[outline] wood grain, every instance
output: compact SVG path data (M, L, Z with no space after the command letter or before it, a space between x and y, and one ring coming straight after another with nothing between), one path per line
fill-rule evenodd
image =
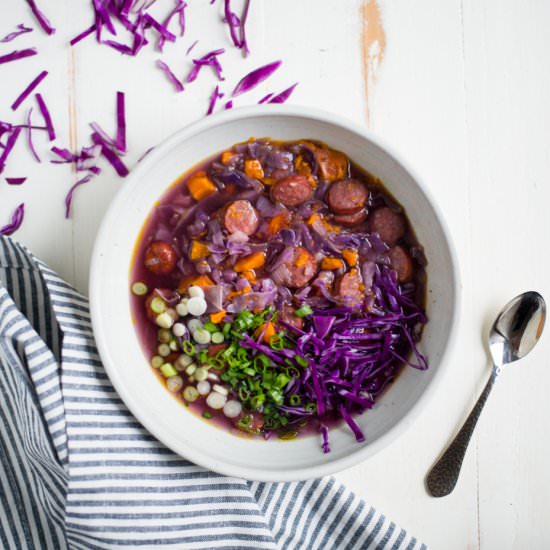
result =
M386 35L382 20L381 12L378 0L364 0L360 7L360 16L362 27L361 39L362 65L365 93L365 113L367 126L370 126L371 118L371 92L376 79L377 72L384 58L386 46Z

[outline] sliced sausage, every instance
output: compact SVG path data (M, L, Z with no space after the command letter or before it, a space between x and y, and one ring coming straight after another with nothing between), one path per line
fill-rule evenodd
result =
M153 273L159 275L167 275L173 271L177 262L177 253L174 247L169 243L162 241L154 241L147 247L145 254L144 264L147 269Z
M332 183L327 194L327 201L331 210L336 214L342 215L347 214L353 214L359 211L365 206L369 196L368 190L365 184L356 179L348 178Z
M237 200L228 205L225 211L224 220L224 225L228 232L233 234L239 231L249 236L255 233L258 228L259 222L259 218L255 209L248 200Z
M360 224L364 222L367 217L367 213L365 209L362 209L355 213L350 214L337 215L333 217L333 221L338 224L347 227L352 227Z
M389 253L391 264L397 273L397 278L400 283L404 283L410 281L414 273L414 269L413 262L410 256L404 248L398 245L392 248Z
M383 207L375 210L370 214L369 221L369 228L371 233L378 233L380 237L383 241L391 246L395 244L404 236L406 229L405 219L402 215L388 207Z
M348 172L348 161L346 155L330 149L315 149L315 158L318 164L319 174L322 180L333 181L345 178Z
M318 268L318 264L316 259L308 250L299 246L292 249L291 253L287 259L274 271L272 275L274 280L279 284L292 288L303 288L315 275Z
M272 198L275 202L279 202L288 207L295 207L307 201L312 195L312 187L310 182L306 176L288 176L278 181L272 186L271 193Z
M298 329L302 329L304 320L294 314L295 310L292 306L288 304L284 304L280 313L280 320Z
M339 297L347 307L355 308L360 306L364 303L365 293L364 286L362 282L361 277L357 269L353 268L347 273L341 276L337 283L337 293Z

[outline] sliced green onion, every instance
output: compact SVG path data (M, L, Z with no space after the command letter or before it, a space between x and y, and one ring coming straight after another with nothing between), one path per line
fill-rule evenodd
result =
M153 312L157 314L160 314L166 311L166 304L162 298L158 297L154 297L151 302L150 307Z
M224 335L226 338L230 336L229 335L231 330L231 323L227 322L226 322L223 327L222 331Z
M203 327L204 329L212 333L218 331L218 326L215 324L209 321L203 325Z
M164 359L162 356L156 355L152 357L151 362L151 366L156 369L161 367L164 363Z
M317 411L317 404L313 402L309 402L311 403L307 403L304 407L305 410L310 413L316 413Z
M243 417L237 422L237 425L241 428L245 428L245 429L250 427L252 420L252 419L251 415L247 415Z
M298 432L294 431L289 431L279 435L279 439L284 440L291 440L295 439L298 435Z
M197 329L199 330L195 330L192 334L195 341L199 344L206 344L210 343L211 339L211 334L207 330L201 329Z
M281 335L275 334L270 337L269 346L274 350L282 350L284 346L284 341L282 336Z
M178 372L171 363L164 363L160 368L160 370L162 374L165 378L169 378L178 374Z
M172 351L178 351L178 344L176 340L174 339L169 342L169 346Z
M247 401L250 396L250 392L244 387L240 387L238 391L238 395L240 400L243 401Z
M211 339L214 344L219 344L225 341L225 337L223 333L224 332L222 332L217 331L212 333Z
M158 350L158 354L163 357L167 357L171 352L170 348L168 344L160 344L157 349Z
M294 358L297 363L301 366L303 367L307 367L309 365L309 361L305 358L299 355L296 355Z
M208 411L204 411L202 414L202 417L206 419L211 419L213 418L213 414L212 413Z
M206 380L208 376L208 372L206 368L202 367L198 367L194 372L194 376L196 381L201 381Z
M289 402L291 406L299 406L301 402L301 399L299 395L297 394L292 394L289 398Z
M295 310L294 314L298 317L302 318L313 313L313 312L312 308L308 305L306 304Z
M133 293L137 296L142 296L148 293L148 287L142 282L136 282L132 285L131 289Z
M193 402L197 400L199 396L199 394L197 390L194 386L188 386L184 389L183 394L183 398L188 402Z
M195 354L195 347L194 343L188 340L184 340L182 343L182 348L185 354L191 356Z
M256 395L250 399L250 404L253 409L258 409L265 401L265 395L263 394L259 394L257 395Z

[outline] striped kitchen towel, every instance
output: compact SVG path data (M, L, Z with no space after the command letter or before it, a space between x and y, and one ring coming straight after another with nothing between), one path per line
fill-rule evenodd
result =
M89 549L153 547L201 549L206 548L363 549L423 549L427 548L331 478L292 483L257 483L221 476L188 462L162 445L135 420L113 389L102 366L92 335L87 300L23 247L0 236L0 546L6 549Z

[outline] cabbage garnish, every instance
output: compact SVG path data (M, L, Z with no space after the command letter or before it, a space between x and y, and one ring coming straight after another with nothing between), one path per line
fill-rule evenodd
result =
M1 39L0 38L0 43L5 43L10 42L23 34L34 31L31 27L27 27L23 24L19 24L18 26L17 24L17 30L10 33Z
M232 93L232 97L235 97L256 87L270 76L281 66L282 60L278 60L258 68L252 71L243 77L236 86Z
M23 91L17 98L11 106L11 108L14 112L34 90L42 81L48 74L48 71L44 70L36 77L31 82Z
M23 221L25 212L24 207L24 203L21 203L15 210L9 223L2 227L0 227L0 235L8 236L12 234L19 229Z
M0 56L0 64L2 64L14 61L28 57L36 55L38 53L36 48L29 48L22 50L17 50L5 55Z
M30 7L35 17L42 28L48 35L55 33L55 29L45 15L41 12L36 3L35 0L26 0Z
M51 116L45 102L40 93L37 93L35 96L41 113L45 123L47 131L50 141L55 141L56 135Z

